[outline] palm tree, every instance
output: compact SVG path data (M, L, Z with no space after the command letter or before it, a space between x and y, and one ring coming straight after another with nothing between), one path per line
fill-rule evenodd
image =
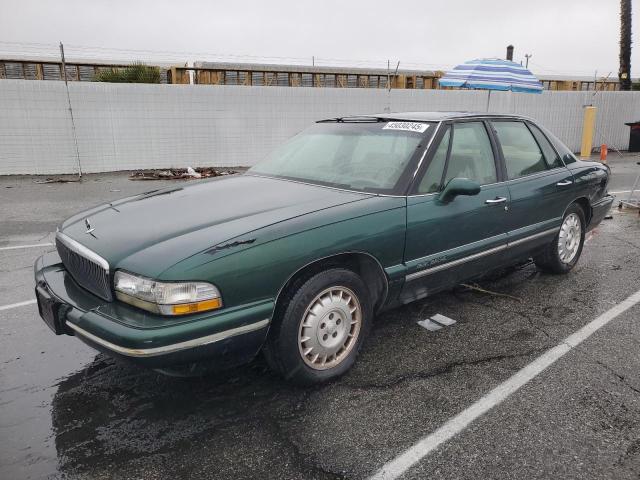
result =
M632 41L631 36L632 4L632 0L621 0L621 11L620 15L621 19L620 38L620 53L619 60L620 64L619 73L619 78L621 90L631 90L631 45Z

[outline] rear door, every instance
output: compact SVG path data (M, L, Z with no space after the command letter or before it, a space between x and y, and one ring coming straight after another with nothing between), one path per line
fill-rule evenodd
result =
M520 120L493 120L492 125L505 167L505 173L511 201L508 219L509 248L508 253L510 258L520 256L533 248L549 242L558 231L564 212L571 200L573 188L573 175L564 165L558 154L542 132L534 124Z
M488 133L485 121L477 120L443 125L423 172L419 172L411 194L407 200L407 227L405 251L406 280L401 298L405 302L424 297L431 292L456 283L463 279L484 272L487 267L500 263L507 240L505 219L508 215L509 197L508 187L501 182L496 160L496 147ZM452 178L468 178L482 185L480 193L473 196L458 195L448 203L439 202L439 193Z

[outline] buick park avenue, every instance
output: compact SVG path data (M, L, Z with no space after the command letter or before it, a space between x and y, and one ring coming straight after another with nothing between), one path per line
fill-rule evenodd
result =
M244 363L263 352L271 368L295 383L310 384L333 379L350 370L377 313L423 298L495 269L532 257L540 270L565 275L579 261L586 233L602 220L613 202L607 191L609 171L603 164L578 160L553 134L529 119L516 116L433 112L346 117L320 121L296 136L245 173L144 193L93 208L62 222L56 234L56 250L39 258L35 264L36 292L41 317L56 334L73 335L102 352L168 373L200 372L200 367L223 368Z

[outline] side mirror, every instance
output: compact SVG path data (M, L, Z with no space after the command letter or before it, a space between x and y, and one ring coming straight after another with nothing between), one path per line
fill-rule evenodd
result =
M441 203L446 203L452 200L459 195L464 195L471 196L479 194L481 190L481 186L476 182L466 178L452 178L446 185L438 198Z

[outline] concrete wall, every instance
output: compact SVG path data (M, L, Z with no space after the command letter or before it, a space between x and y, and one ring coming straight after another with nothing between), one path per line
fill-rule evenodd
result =
M75 120L80 161L84 172L94 172L167 167L252 165L280 143L318 119L343 115L383 112L389 103L392 111L449 110L485 111L487 107L487 91L392 90L311 88L81 83L69 83L69 89ZM42 174L73 173L77 171L76 155L64 83L57 81L0 80L0 174ZM520 113L538 119L575 150L579 149L581 132L582 106L591 101L592 92L546 92L542 95L514 94L507 92L491 92L490 112ZM593 98L598 110L596 144L603 142L618 149L627 148L629 132L624 122L640 119L640 92L605 92Z

